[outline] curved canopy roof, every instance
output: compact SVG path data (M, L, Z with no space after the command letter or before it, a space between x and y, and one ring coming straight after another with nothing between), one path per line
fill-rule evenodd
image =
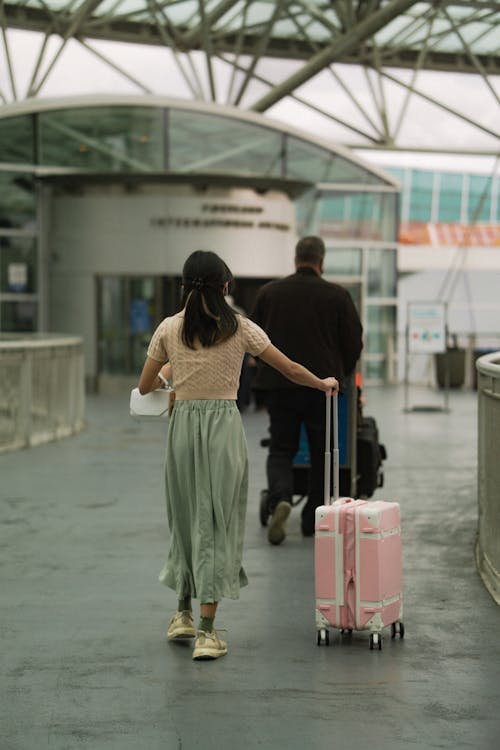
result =
M240 176L243 184L252 184L258 187L281 187L297 194L314 186L317 192L341 189L354 192L379 191L398 192L398 183L395 178L337 145L325 142L295 128L288 127L256 113L246 113L232 107L147 96L126 97L114 95L31 100L0 107L0 163L20 169L32 166L35 174L45 177L78 174L84 175L122 173L165 177L200 176L202 183L209 176L216 182L229 176L232 184Z
M485 139L483 149L491 154L497 150L498 86L493 77L500 75L500 3L489 0L433 0L424 3L413 0L4 0L0 5L0 25L5 29L21 29L41 32L46 36L33 63L25 96L36 96L43 88L70 41L75 40L149 94L156 91L108 57L98 45L103 40L166 46L173 56L171 68L181 75L189 97L228 103L258 112L267 112L287 98L312 108L316 113L343 127L343 142L366 147L405 148L399 133L414 99L476 129ZM453 96L445 84L442 97L418 87L420 71L475 74L488 97L487 112L471 112L461 98L460 86ZM332 93L340 91L350 106L339 109L307 98L306 85L327 70ZM15 50L3 33L4 52L10 75L0 79L0 100L22 99L16 85ZM364 91L352 91L337 66L354 65L364 69ZM388 86L400 91L397 117L386 101ZM221 69L225 76L223 97L221 91ZM48 41L56 35L59 41L51 47ZM356 109L359 118L349 115Z

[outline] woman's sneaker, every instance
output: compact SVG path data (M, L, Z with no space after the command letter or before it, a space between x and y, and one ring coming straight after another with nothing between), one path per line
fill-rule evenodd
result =
M192 613L188 610L180 612L176 612L169 624L167 632L167 638L170 640L181 640L194 638L196 635L196 631L194 625Z
M207 632L205 631L198 631L196 637L193 653L193 659L198 660L206 660L219 658L227 653L227 646L226 642L220 639L216 631Z

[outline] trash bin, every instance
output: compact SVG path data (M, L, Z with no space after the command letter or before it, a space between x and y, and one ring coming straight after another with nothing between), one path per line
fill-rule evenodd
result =
M441 388L446 388L446 368L449 367L449 388L460 388L464 385L465 377L465 349L457 346L448 346L446 352L435 354L435 364L437 384Z
M473 350L472 365L473 370L472 375L472 384L473 390L477 390L478 381L476 365L476 361L482 356L488 354L496 352L500 349L498 346L496 347L487 347L477 348Z

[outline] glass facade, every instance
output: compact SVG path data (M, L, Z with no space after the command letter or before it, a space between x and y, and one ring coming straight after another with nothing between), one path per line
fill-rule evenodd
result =
M36 237L12 236L0 236L0 293L12 293L35 294L37 289L37 264Z
M401 218L402 222L433 222L447 224L496 224L500 216L500 178L497 173L489 175L426 171L385 167L385 171L391 173L400 181L403 193L401 202L403 207Z
M394 241L398 217L397 212L398 203L397 194L382 192L370 192L337 191L333 192L324 192L315 199L319 200L318 217L328 238L335 239L355 238L365 240L388 241Z
M165 161L163 110L158 108L136 107L91 107L43 112L38 115L38 138L39 164L46 166L69 167L100 172L123 172L132 171L141 172L160 171L164 169Z
M169 115L168 139L169 147L169 167L172 172L193 173L228 173L242 175L260 175L270 177L281 177L283 173L282 144L283 139L281 133L233 119L182 110L170 110Z
M0 170L0 229L34 229L36 222L36 194L34 177L32 173L27 172Z
M377 176L353 162L349 161L338 155L316 145L288 135L286 142L286 165L285 172L287 177L295 179L308 180L312 182L350 184L362 186L367 185L380 185L384 182Z
M34 135L35 119L34 115L24 115L4 119L0 119L0 163L13 164L31 164L35 163L35 139Z

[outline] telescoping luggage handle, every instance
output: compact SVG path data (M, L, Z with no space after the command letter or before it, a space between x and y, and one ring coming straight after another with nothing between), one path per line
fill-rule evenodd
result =
M326 393L325 446L324 489L324 504L329 505L331 501L330 490L330 484L331 462L332 455L331 446L331 420L333 411L333 501L337 500L339 496L339 458L338 435L338 392Z

